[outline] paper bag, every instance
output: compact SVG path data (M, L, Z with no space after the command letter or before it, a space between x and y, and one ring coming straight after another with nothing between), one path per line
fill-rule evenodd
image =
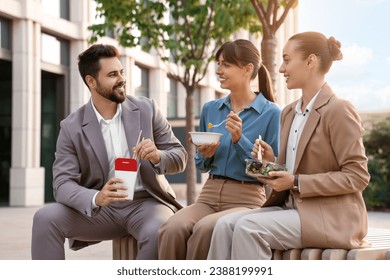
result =
M130 158L117 158L115 161L115 177L124 180L123 185L127 187L129 189L125 190L121 190L119 191L124 192L128 195L127 198L129 200L133 200L134 195L134 191L137 177L138 167L138 163L136 159Z

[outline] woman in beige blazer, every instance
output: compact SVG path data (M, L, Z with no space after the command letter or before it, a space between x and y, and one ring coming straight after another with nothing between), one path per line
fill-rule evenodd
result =
M208 259L272 259L272 249L283 250L294 248L314 247L321 248L343 248L348 249L364 246L363 239L367 232L367 213L362 194L368 183L370 178L367 168L367 159L362 140L363 130L359 116L349 102L338 98L325 81L325 76L334 61L342 58L341 43L331 36L328 40L323 34L316 32L304 32L290 37L283 50L283 62L279 71L284 75L288 89L302 89L302 97L283 109L281 117L281 132L279 164L286 164L288 171L274 171L269 174L272 178L258 178L272 188L271 194L261 209L231 214L219 219L214 229ZM272 148L261 140L261 151L264 159L270 161L274 159ZM259 140L254 145L252 153L256 156L259 150Z

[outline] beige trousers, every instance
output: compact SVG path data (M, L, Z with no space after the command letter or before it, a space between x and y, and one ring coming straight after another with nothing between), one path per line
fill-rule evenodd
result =
M231 180L215 179L208 179L205 184L199 197L195 203L180 210L171 217L160 227L159 234L159 259L165 260L180 259L206 259L213 230L216 222L220 217L233 212L242 211L261 207L265 200L265 194L264 187L259 184L243 184L239 182Z
M283 250L294 248L302 248L301 233L301 225L299 215L297 209L287 209L280 207L267 207L233 214L225 216L218 221L216 225L212 236L208 259L219 260L225 260L229 259L236 260L264 260L272 258L272 249Z

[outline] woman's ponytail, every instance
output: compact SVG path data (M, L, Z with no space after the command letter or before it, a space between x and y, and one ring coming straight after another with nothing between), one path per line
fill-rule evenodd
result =
M273 92L272 80L270 76L269 72L266 67L262 64L261 65L258 72L258 80L259 90L263 95L266 99L272 102L276 102L276 99Z

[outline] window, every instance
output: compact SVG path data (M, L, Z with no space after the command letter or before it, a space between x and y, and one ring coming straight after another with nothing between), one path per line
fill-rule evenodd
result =
M135 69L133 77L133 83L135 90L135 95L138 96L142 96L149 97L149 70L146 68L139 66L140 65L135 65Z
M198 118L199 116L200 118L201 104L201 100L200 96L201 92L201 88L198 86L199 87L195 87L193 98L194 117Z
M52 186L53 176L52 171L52 167L55 158L54 156L56 148L56 141L59 130L59 124L65 115L65 86L64 88L65 79L65 75L59 75L44 71L42 71L41 74L41 147L40 166L45 168L45 202L50 202L54 201Z
M0 48L11 50L11 21L7 19L3 18L0 17Z
M9 201L10 171L11 165L12 125L12 65L11 61L0 60L0 144L2 148L0 150L0 205L7 205Z
M167 106L167 117L169 118L173 118L177 117L178 113L178 92L177 81L173 79L169 78L168 77L168 81L167 98L168 99Z
M41 45L41 56L43 61L58 65L70 66L70 62L69 53L70 53L69 42L65 40L48 34L42 33L41 40L42 40Z
M69 0L41 0L41 2L44 12L52 16L57 17L68 20L70 19L70 11L69 13L70 7Z

